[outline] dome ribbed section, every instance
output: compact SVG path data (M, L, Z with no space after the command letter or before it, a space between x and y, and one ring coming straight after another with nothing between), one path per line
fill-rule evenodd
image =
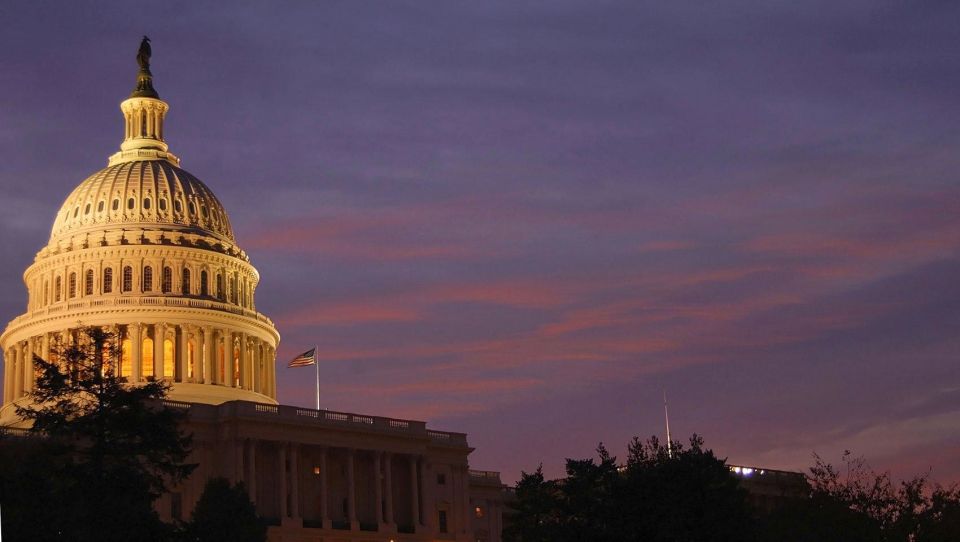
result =
M50 243L54 244L60 239L80 233L127 227L170 230L210 235L231 244L235 243L233 232L222 204L205 184L188 172L164 160L122 162L100 170L83 181L67 198L57 215L52 229Z

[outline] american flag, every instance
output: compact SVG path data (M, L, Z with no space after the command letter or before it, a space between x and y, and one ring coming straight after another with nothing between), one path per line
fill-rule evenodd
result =
M288 364L288 368L308 366L316 364L316 348L314 348L306 352L305 352L294 359Z

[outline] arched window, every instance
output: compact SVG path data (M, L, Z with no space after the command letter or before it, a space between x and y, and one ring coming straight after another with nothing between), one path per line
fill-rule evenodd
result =
M166 339L164 344L163 376L167 378L174 378L175 359L174 344L172 340Z
M231 302L235 304L237 303L237 289L238 283L236 274L234 273L231 279L230 286L230 290Z
M143 270L142 285L142 289L144 292L148 292L152 291L153 276L152 275L152 266L145 266Z
M223 276L219 272L216 276L216 297L220 300L224 300Z
M105 293L112 293L112 268L104 268L103 274L103 278L102 291Z
M182 272L182 291L183 295L189 295L191 292L191 284L190 286L191 276L189 268L184 268Z
M49 303L49 282L44 281L43 292L43 304L46 305Z
M54 301L57 302L61 301L62 281L61 277L57 276L55 279L54 296Z
M130 199L129 197L127 204L127 208L131 210L134 209L135 205L135 199L131 197Z
M104 201L100 201L98 204L97 208L97 212L102 212L104 209L105 202Z
M141 357L141 373L144 378L154 376L154 341L152 337L147 337L142 340Z
M76 273L70 273L68 280L68 284L69 298L74 298L77 294L77 278Z
M204 296L208 296L208 274L206 270L202 270L200 274L200 295Z
M159 210L164 211L166 211L167 207L167 203L166 199L160 199L159 201L158 199L158 204Z
M174 209L176 213L182 213L182 205L180 200L175 198L174 203Z
M113 211L117 211L119 209L120 201L119 199L114 199L111 206Z
M133 271L132 267L128 266L123 267L122 282L122 292L128 292L132 291Z
M144 198L143 203L143 208L148 210L149 209L150 209L151 204L151 200L148 198Z
M170 293L172 289L172 269L169 267L164 267L162 274L162 289L161 287L163 293Z
M84 295L93 295L94 283L94 273L92 269L85 272L85 278Z
M188 207L190 216L192 217L196 215L196 208L194 203L192 202L188 202Z
M85 205L85 209L84 214L87 215L90 213L91 209L91 205L92 204L88 203Z

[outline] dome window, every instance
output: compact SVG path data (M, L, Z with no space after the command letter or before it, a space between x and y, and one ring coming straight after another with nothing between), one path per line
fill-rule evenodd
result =
M170 293L172 289L172 271L170 267L164 267L162 273L162 278L161 291L164 293Z
M91 208L91 204L89 203L87 203L85 207L85 211L84 214L86 215L90 214Z
M202 270L200 274L200 296L209 296L208 279L208 274L206 270Z
M152 267L146 266L143 270L143 281L142 288L144 292L148 292L152 291L153 276L152 275Z
M98 204L97 211L98 213L103 211L105 206L105 202L104 201L100 201Z
M61 301L62 279L60 276L57 276L55 280L54 293L54 301L57 302Z
M118 199L114 199L112 203L112 209L113 211L117 211L119 208L120 200Z
M77 278L76 273L70 273L68 281L69 298L73 298L76 297L77 291Z
M189 213L192 217L196 215L196 208L194 203L193 202L189 202L188 209L189 207Z
M135 205L135 199L133 198L129 198L127 204L127 208L131 210L134 209Z
M204 219L208 218L208 211L206 206L204 205L205 206L201 206L201 212Z
M103 275L103 280L102 291L105 293L112 293L112 268L104 268Z
M84 295L93 295L94 281L94 275L93 270L87 270L85 274L84 287Z
M189 268L184 268L182 272L182 295L190 295L191 291L191 274Z
M77 206L74 211L73 216L75 219L78 215L79 211L79 206Z
M167 201L164 199L160 199L159 201L158 199L158 204L159 210L164 211L166 211L167 207Z
M174 202L174 208L175 212L180 213L182 213L182 205L180 201L181 200L175 199Z
M122 283L122 292L128 292L132 291L133 273L132 267L128 266L123 268Z
M148 198L144 198L143 203L143 208L147 210L150 209L151 204L151 200Z

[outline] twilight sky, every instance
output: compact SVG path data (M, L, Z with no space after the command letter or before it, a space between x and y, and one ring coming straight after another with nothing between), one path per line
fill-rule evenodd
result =
M803 470L815 452L835 460L845 448L898 475L926 472L943 482L960 480L960 39L960 3L849 1L845 2L427 2L250 2L224 9L214 2L0 2L0 252L0 324L25 310L21 273L46 241L55 213L68 193L119 148L123 126L118 104L134 88L138 39L151 36L156 89L171 106L165 129L172 151L223 200L239 239L261 274L257 308L274 319L282 335L278 373L283 404L313 405L312 369L285 369L286 361L316 343L321 349L322 405L330 409L427 420L434 428L468 432L472 467L502 471L508 482L542 462L549 475L561 475L563 457L589 457L600 440L621 456L630 437L662 433L661 389L669 392L673 435L700 433L717 453L735 463Z

